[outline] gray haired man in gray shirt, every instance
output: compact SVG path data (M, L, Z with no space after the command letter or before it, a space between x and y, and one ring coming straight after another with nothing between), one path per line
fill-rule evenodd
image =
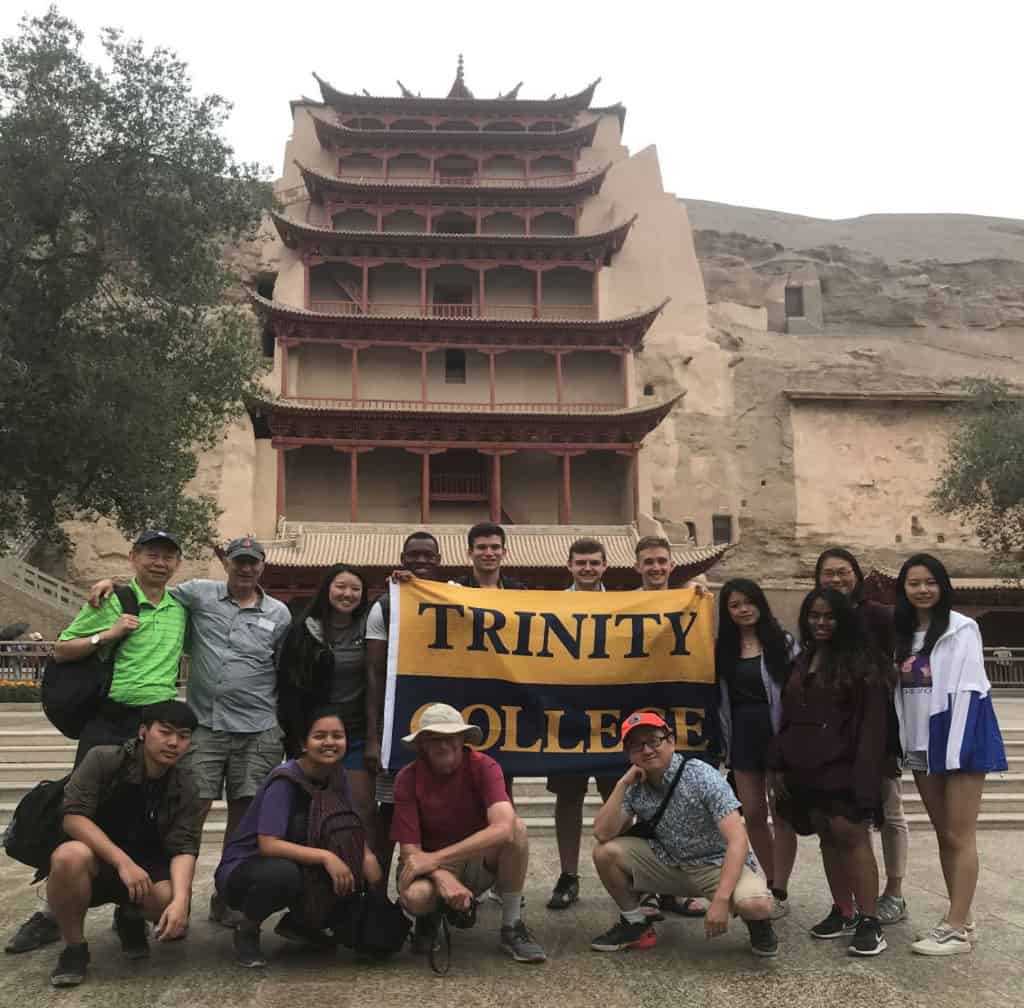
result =
M203 807L204 822L212 805L226 790L227 814L224 843L238 825L263 780L283 758L282 732L277 717L276 658L292 619L287 606L266 594L259 584L265 561L264 548L252 536L233 539L223 551L217 550L227 572L227 581L192 579L168 590L189 612L188 652L192 655L186 696L199 721L185 762L192 772ZM238 921L216 893L210 903L210 918L231 927ZM112 588L111 581L95 584L90 600L104 597Z

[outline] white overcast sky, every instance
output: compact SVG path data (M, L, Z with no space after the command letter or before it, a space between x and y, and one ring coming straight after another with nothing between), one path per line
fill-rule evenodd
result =
M492 97L523 79L522 98L574 92L599 75L598 105L621 101L628 107L625 141L634 151L656 143L667 189L682 196L833 218L880 212L958 212L1024 218L1024 135L1020 75L1024 6L1017 0L879 0L796 2L649 0L516 0L421 0L275 2L224 0L66 0L57 5L95 40L99 26L116 25L148 42L173 47L190 65L196 90L220 93L235 103L227 134L240 159L261 161L279 172L290 125L289 98L318 95L313 70L342 90L396 94L395 78L427 96L447 93L459 50L465 53L467 82L478 97ZM44 11L46 2L7 0L0 15L0 35L13 34L21 13Z

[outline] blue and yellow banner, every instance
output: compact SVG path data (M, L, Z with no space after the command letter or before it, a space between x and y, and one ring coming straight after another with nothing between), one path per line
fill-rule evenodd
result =
M388 663L383 762L394 770L413 756L400 739L416 729L421 711L434 701L451 704L484 732L480 747L514 776L540 776L559 773L617 774L626 764L618 732L621 720L636 710L655 710L675 729L678 749L712 757L718 750L718 688L715 684L712 599L688 589L656 592L573 592L490 590L417 580L391 586Z

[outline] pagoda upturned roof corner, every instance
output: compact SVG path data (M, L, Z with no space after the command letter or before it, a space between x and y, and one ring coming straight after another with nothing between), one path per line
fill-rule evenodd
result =
M505 235L411 232L350 231L298 222L272 210L270 215L285 246L294 250L305 244L308 250L323 255L353 253L399 258L410 257L428 258L445 252L452 258L479 259L483 258L528 260L557 258L585 262L602 261L620 251L638 214L614 227L598 233L577 235Z
M433 110L449 115L452 111L471 112L486 112L492 109L497 113L507 112L544 114L579 112L589 107L601 78L596 79L576 94L550 99L522 99L517 96L518 88L500 97L492 99L461 97L380 96L348 93L336 88L314 72L324 103L333 107L358 112L380 112L390 107L407 112L426 113Z

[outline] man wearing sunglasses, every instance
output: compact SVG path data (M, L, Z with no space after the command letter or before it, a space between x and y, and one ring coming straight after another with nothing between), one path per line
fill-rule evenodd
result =
M628 716L622 724L622 742L631 764L597 814L592 828L597 841L592 855L601 880L620 910L620 920L590 944L595 951L619 951L629 948L651 948L657 943L656 934L640 905L641 893L652 892L709 899L704 928L708 939L726 933L730 914L738 915L748 927L752 952L764 957L776 957L779 946L771 923L772 897L752 855L736 798L718 771L701 760L675 752L675 738L663 718L651 712L637 712Z

